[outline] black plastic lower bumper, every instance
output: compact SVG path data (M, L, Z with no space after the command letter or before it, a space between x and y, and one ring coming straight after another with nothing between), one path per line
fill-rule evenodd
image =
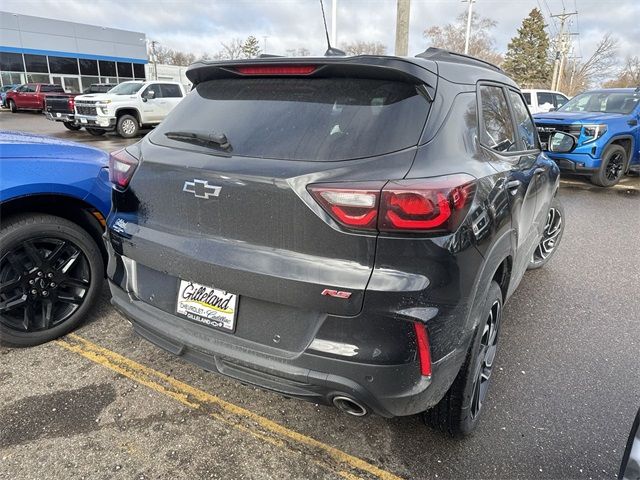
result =
M562 172L580 175L580 174L587 175L592 175L599 170L596 168L591 168L583 167L578 165L573 161L566 159L559 159L553 158L553 160L558 166Z
M248 343L206 327L194 324L134 298L134 297L110 281L113 304L119 312L131 321L137 333L152 343L209 371L220 373L237 380L288 396L316 403L330 405L335 396L345 396L355 399L370 411L385 417L412 415L423 411L435 405L445 393L451 380L456 375L460 360L453 353L432 364L432 377L420 376L418 363L395 365L375 365L352 362L304 352L293 358L285 358L254 349Z

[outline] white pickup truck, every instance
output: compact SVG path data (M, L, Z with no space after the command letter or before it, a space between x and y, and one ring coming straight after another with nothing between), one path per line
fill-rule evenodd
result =
M127 81L116 86L107 93L82 95L75 97L75 124L80 127L84 127L88 133L97 136L102 135L106 132L115 130L121 137L130 138L136 136L140 128L159 124L182 99L185 95L185 90L182 84L176 82L156 81Z

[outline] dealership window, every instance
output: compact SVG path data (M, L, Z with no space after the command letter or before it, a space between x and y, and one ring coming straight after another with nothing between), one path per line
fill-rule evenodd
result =
M115 62L107 61L99 61L100 75L100 76L109 77L116 77L116 64Z
M137 79L145 79L146 76L145 71L145 66L144 64L134 63L133 65L134 77Z
M115 77L101 77L101 82L99 83L104 83L117 84L117 78Z
M25 77L25 73L21 72L4 72L4 71L0 74L2 85L9 85L22 84L26 81Z
M22 55L23 54L13 53L0 52L0 70L5 71L9 71L24 72L24 65Z
M49 56L49 65L51 73L60 74L66 74L77 75L79 74L78 67L78 63L76 58L59 57Z
M98 68L98 64L97 60L79 59L80 71L81 75L95 76L99 76Z
M49 73L47 62L47 57L43 55L38 55L24 54L24 58L27 72L42 73Z
M81 77L82 87L82 92L86 94L88 90L91 85L94 84L100 83L100 81L99 77L87 76L83 76Z
M27 83L49 83L50 79L49 74L31 73L27 73Z
M118 77L123 78L133 78L133 75L132 64L127 62L117 62L117 67Z

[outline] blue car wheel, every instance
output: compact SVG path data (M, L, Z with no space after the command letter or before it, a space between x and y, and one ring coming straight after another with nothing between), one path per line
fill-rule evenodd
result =
M0 233L0 344L15 347L26 347L40 344L66 334L78 325L95 302L104 277L104 268L100 250L90 235L80 227L68 220L56 216L41 214L29 214L12 217L4 221Z

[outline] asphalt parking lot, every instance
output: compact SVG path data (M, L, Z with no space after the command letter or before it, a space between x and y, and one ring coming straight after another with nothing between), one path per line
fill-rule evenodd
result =
M640 177L627 177L621 185L610 189L596 188L580 178L562 181L561 198L566 208L566 229L558 255L544 268L528 273L506 307L494 381L478 431L464 440L452 440L426 427L418 417L386 419L376 417L352 418L332 408L290 400L205 372L150 345L133 334L132 328L110 306L107 288L87 323L72 335L43 346L22 350L0 349L0 479L47 479L51 478L124 479L240 478L244 479L359 478L615 478L634 415L640 405ZM35 113L0 113L1 129L29 131L92 144L109 151L131 142L110 135L96 139L83 131L71 132Z

